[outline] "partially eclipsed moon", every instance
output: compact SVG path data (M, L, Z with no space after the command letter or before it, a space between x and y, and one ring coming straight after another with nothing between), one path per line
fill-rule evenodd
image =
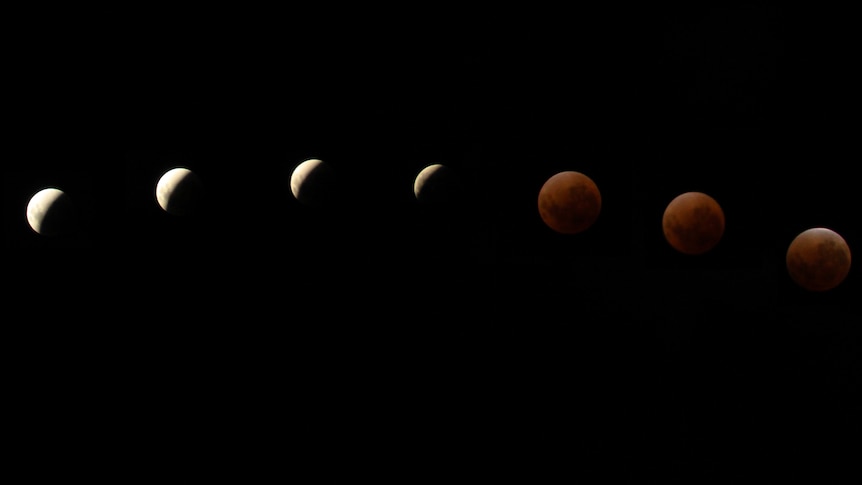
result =
M321 159L313 158L302 162L293 169L290 179L290 188L293 195L298 201L306 205L313 206L318 206L326 204L329 200L334 189L331 185L333 181L331 179L333 175L331 167Z
M28 223L35 232L42 235L53 236L65 233L70 230L73 223L73 208L71 202L65 192L60 189L51 187L40 190L31 197L27 206L26 215Z
M667 206L663 214L662 225L664 235L668 243L675 249L683 254L698 255L708 252L716 246L722 237L725 229L725 218L722 208L714 198L702 192L686 192L675 197Z
M157 201L160 207L167 212L176 215L190 215L196 213L202 204L203 194L203 184L197 174L184 167L177 167L169 170L162 175L157 183L155 192Z
M789 246L786 255L786 265L790 276L795 283L808 290L815 291L827 291L839 285L849 273L851 261L851 254L848 244L840 235L829 229L820 227L806 230L797 235Z
M602 201L600 192L594 181L585 174L574 171L562 171L548 178L539 191L538 202L538 211L545 224L555 231L564 234L574 234L582 232L591 227L598 217L601 211Z
M459 195L459 184L454 171L449 167L445 165L437 163L426 166L418 173L414 180L413 189L414 195L419 202L431 206L447 206L453 204Z

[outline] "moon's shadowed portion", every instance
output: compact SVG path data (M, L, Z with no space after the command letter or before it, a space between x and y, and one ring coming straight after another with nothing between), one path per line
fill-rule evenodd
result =
M679 195L668 204L663 215L662 225L665 237L669 244L681 253L695 255L706 253L718 244L723 235L725 227L725 219L723 211L717 202L709 195L698 192L688 192Z

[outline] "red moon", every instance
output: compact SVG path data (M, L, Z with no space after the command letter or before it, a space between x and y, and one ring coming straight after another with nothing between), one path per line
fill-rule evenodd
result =
M567 234L574 234L582 232L591 227L600 214L602 202L600 191L594 181L589 177L582 173L574 171L562 171L548 178L539 191L538 202L538 211L545 224L556 232Z
M679 195L672 200L666 208L663 215L662 224L664 235L668 243L675 249L683 254L696 255L706 253L716 246L722 237L725 229L725 217L721 207L713 197L701 192L687 192Z
M837 286L845 279L849 272L851 261L851 252L845 240L838 233L826 228L812 228L802 232L795 237L788 248L786 255L786 265L790 276L795 283L808 290L815 291L827 291Z

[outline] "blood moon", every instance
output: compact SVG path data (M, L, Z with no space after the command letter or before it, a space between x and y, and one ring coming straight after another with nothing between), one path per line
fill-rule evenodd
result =
M576 234L584 231L593 225L601 212L602 202L601 192L595 182L588 176L583 173L575 171L561 171L548 178L540 189L538 197L538 211L544 223L554 231L565 234Z
M692 255L699 255L709 251L718 244L722 237L725 229L725 217L722 208L714 198L702 192L684 192L677 196L667 205L663 214L662 223L663 232L666 240L673 248L682 253Z
M845 279L849 272L851 261L851 253L848 245L844 239L833 230L821 227L814 227L806 230L798 234L789 245L786 255L786 266L792 280L800 286L810 291L827 291L837 286Z

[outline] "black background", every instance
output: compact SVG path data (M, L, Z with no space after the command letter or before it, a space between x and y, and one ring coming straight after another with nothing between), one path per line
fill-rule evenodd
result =
M18 447L31 460L47 448L67 457L85 441L125 473L144 473L175 462L190 466L189 473L334 473L418 476L468 466L474 473L559 471L572 478L713 483L741 478L833 474L849 463L859 427L859 284L854 268L841 286L823 294L806 292L788 280L783 256L794 235L814 225L833 228L855 249L860 238L852 163L856 148L849 128L857 106L846 16L755 4L744 8L576 8L563 11L322 11L222 11L191 7L115 12L56 12L20 17L28 33L12 51L11 151L3 172L8 364L20 423L37 430ZM584 171L602 190L603 212L589 232L565 236L551 232L538 217L535 200L543 181L560 170ZM709 193L723 206L728 225L721 243L707 255L692 257L674 253L661 236L661 213L673 196L693 190ZM76 202L80 225L73 235L45 239L29 229L24 215L28 197L47 184L62 187ZM461 210L444 216L420 209L412 195L413 177L428 163L446 163L462 176L470 190ZM207 186L207 205L191 219L167 215L155 204L154 186L162 172L179 164L195 170ZM332 164L340 175L335 209L311 211L289 195L290 170L312 156ZM103 459L91 457L75 466L109 470Z

